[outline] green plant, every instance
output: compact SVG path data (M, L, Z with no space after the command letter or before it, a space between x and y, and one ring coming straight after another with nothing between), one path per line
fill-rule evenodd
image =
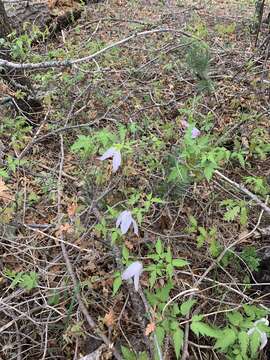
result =
M213 146L214 140L210 135L199 136L193 139L191 134L194 124L190 123L190 125L184 136L182 143L177 151L180 154L177 158L177 152L173 158L173 165L169 175L168 180L173 182L190 183L193 181L199 181L205 178L210 181L216 169L225 164L230 159L230 151L223 147ZM191 121L194 118L190 117Z
M131 144L129 141L125 141L127 134L127 130L125 126L121 125L117 128L117 132L115 132L105 128L105 129L95 131L89 135L79 135L76 141L72 145L70 149L73 153L77 154L84 159L86 159L90 156L98 152L102 153L109 148L113 146L127 153L131 151Z
M145 351L137 353L128 349L127 347L121 346L121 349L123 357L124 360L148 360L148 356L146 352Z
M11 287L14 288L18 286L25 289L30 291L31 290L38 287L38 275L37 273L33 271L29 272L18 272L8 269L4 269L4 274L8 279L12 281L11 283Z
M212 257L216 257L220 254L221 250L221 247L217 240L217 232L216 228L205 229L204 227L198 227L198 230L199 234L196 239L197 243L197 247L200 248L206 245Z
M250 144L249 149L251 153L262 160L265 160L267 156L270 152L270 138L268 133L267 130L261 127L257 127L252 133L250 137Z
M258 323L270 312L268 311L253 305L243 305L243 310L228 312L226 316L227 318L227 324L222 328L218 328L202 321L204 315L197 315L192 318L191 329L197 336L205 336L216 339L214 347L217 351L226 355L226 359L231 360L243 360L258 359L258 351L261 344L261 333L270 334L270 328L263 323L255 325Z
M245 183L250 185L251 188L254 192L264 196L270 193L270 188L266 180L267 179L265 179L261 177L252 176L249 176L245 177Z
M255 272L258 271L260 265L261 259L262 258L258 257L256 249L254 246L246 246L241 252L239 255L241 257L252 272L255 271Z
M210 53L209 48L207 44L201 41L195 41L189 46L186 57L186 62L188 67L197 78L198 80L198 89L202 91L205 90L210 91L213 89L213 85L209 77L210 57Z
M220 204L221 207L225 207L226 211L223 216L224 220L229 222L232 221L239 219L241 225L246 225L248 220L248 212L247 205L245 201L241 200L225 199L227 200L223 200Z
M169 280L162 288L158 288L153 292L147 292L147 298L151 306L157 310L155 316L157 319L157 324L155 332L160 347L162 348L164 340L166 335L170 337L172 340L176 357L179 358L181 350L183 344L184 334L183 330L179 324L179 318L186 316L190 312L191 308L197 301L191 301L183 302L181 306L174 304L166 308L166 317L163 313L166 305L170 298L170 293L173 288L173 283Z
M180 268L188 265L188 261L181 259L173 259L172 256L171 250L169 247L165 250L164 246L159 238L155 245L155 253L147 255L147 258L153 260L154 264L148 265L145 270L150 273L149 282L151 289L155 284L158 277L162 277L164 276L168 279L172 279L174 272L174 268Z

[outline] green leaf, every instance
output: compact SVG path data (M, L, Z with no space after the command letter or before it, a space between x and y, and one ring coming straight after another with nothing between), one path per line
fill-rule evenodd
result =
M261 336L259 332L258 331L254 331L250 337L250 345L251 353L252 357L255 357L260 346L261 342Z
M227 313L227 317L232 325L237 326L239 326L243 320L243 317L240 312L230 312L232 313Z
M212 163L209 163L204 169L203 171L205 176L208 181L210 181L213 175L216 168L216 165Z
M181 259L173 259L172 261L172 265L175 267L183 267L188 265L189 263L188 261Z
M0 177L5 178L3 179L8 179L9 177L8 172L5 170L4 169L0 169Z
M121 346L121 349L124 360L136 360L136 354L135 356L134 352L130 351L127 347Z
M214 347L215 349L219 349L222 351L226 351L226 349L230 346L234 344L237 338L234 330L230 328L226 328L226 329L222 331L217 340Z
M138 360L148 360L148 356L145 350L144 352L140 352L138 358Z
M171 263L172 261L172 255L170 247L169 249L168 247L165 258L166 260L166 262Z
M155 332L157 337L158 343L160 346L161 347L162 347L164 338L165 336L165 331L163 327L161 326L157 326Z
M180 351L182 347L183 344L184 334L183 330L177 326L177 327L173 332L173 341L175 354L177 359L178 359L180 355Z
M89 152L93 151L93 138L90 136L80 135L78 138L71 147L71 151L75 153L81 152L82 151L86 153L91 153Z
M121 276L117 276L114 280L113 285L113 291L112 296L116 296L115 295L119 289L122 284L122 281Z
M163 247L160 239L158 239L156 243L155 247L157 254L161 255L163 252Z
M197 301L193 299L189 299L191 300L188 300L181 304L180 309L182 315L185 316L189 313L192 307Z
M227 221L231 221L235 220L237 216L240 212L240 206L236 206L228 210L227 211L224 215L224 220Z
M157 277L157 273L156 271L152 271L150 274L149 283L151 288L153 287L156 281Z
M127 261L129 257L129 251L125 245L123 245L122 250L122 256L125 261Z
M167 264L166 268L166 272L170 279L173 277L173 272L174 268L173 268L172 264Z
M249 343L249 338L248 334L244 331L240 331L238 335L238 340L240 345L241 353L243 356L244 357L246 356Z
M19 283L20 287L24 288L28 290L31 290L37 287L38 287L38 274L35 272L29 272L31 273L27 273L23 274Z
M192 321L191 325L191 329L197 336L201 335L206 336L217 338L220 336L220 330L217 329L203 322L197 321Z

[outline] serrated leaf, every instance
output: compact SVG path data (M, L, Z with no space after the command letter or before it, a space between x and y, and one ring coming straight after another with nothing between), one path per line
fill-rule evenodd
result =
M206 167L205 167L203 171L205 176L208 181L210 181L214 173L216 166L215 164L211 163Z
M157 326L155 331L157 338L159 346L162 347L164 338L165 336L165 331L163 327L161 326Z
M214 328L207 324L203 322L197 321L192 321L191 325L191 329L197 336L201 335L206 336L217 338L220 336L220 330Z
M192 299L188 300L181 304L180 309L182 315L185 316L189 313L192 307L197 301L195 299Z
M173 264L167 264L166 268L166 272L170 279L171 279L173 275L173 271L174 269L172 265Z
M226 349L230 346L234 344L237 338L235 333L233 329L227 328L221 332L215 344L214 348L219 349L222 351L226 351Z
M168 263L171 263L172 261L172 255L171 250L172 249L168 248L166 253L165 258Z
M155 247L157 254L161 255L163 252L163 248L162 243L160 239L158 239L156 243Z
M241 313L237 312L230 312L232 313L227 313L227 317L232 325L237 326L241 325L240 324L243 320L243 315L242 317Z
M172 265L175 267L183 267L188 265L189 263L188 261L181 259L173 259L172 261Z
M249 342L249 337L246 331L240 331L238 335L238 340L240 345L241 353L244 357L246 356L248 348Z
M183 344L184 334L183 330L181 328L177 327L173 332L173 341L175 354L177 359L179 358L181 349Z
M250 346L252 358L253 356L254 358L260 346L261 342L261 336L259 332L258 331L254 331L250 337Z
M235 220L238 215L239 215L240 211L240 206L236 206L228 210L227 211L224 215L224 220L227 221L231 221Z
M152 271L150 274L149 283L151 288L153 287L156 281L157 277L157 273L156 271Z

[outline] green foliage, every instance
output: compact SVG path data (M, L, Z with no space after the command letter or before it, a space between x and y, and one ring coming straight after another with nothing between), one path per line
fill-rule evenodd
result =
M17 116L15 119L13 118L4 117L0 125L0 135L6 138L7 136L10 140L10 142L14 149L19 151L19 150L23 149L29 140L31 135L32 128L27 122L25 118L21 116Z
M217 257L220 253L221 251L221 247L217 240L217 232L216 228L205 229L204 227L198 227L198 230L199 234L196 239L197 243L197 247L200 248L205 245L207 245L209 251L211 256L213 257Z
M151 288L156 284L157 278L165 276L169 281L173 278L174 268L180 268L188 265L188 261L181 259L173 259L172 256L171 250L169 247L165 250L163 245L160 239L158 239L155 245L155 253L146 256L154 262L154 263L146 267L146 271L149 271L150 275L149 279L149 283Z
M236 29L236 25L235 23L231 23L227 25L221 24L217 24L215 27L219 35L226 37L226 36L234 33Z
M124 360L148 360L148 357L146 352L145 351L143 352L136 353L128 349L127 347L121 346L121 349L123 357Z
M188 67L197 78L198 80L198 86L199 90L204 91L202 90L212 91L213 87L211 80L210 81L209 76L210 58L211 60L209 48L207 44L201 41L194 41L189 47L186 57L186 62Z
M177 183L187 184L193 181L199 181L204 179L211 180L215 170L224 165L230 158L230 151L229 151L223 147L214 146L214 138L209 135L202 135L196 138L191 138L191 133L192 129L195 125L193 114L189 112L185 112L188 114L188 122L190 125L183 138L182 142L173 159L173 164L168 179L169 181Z
M17 286L21 288L23 288L30 291L31 290L38 287L38 275L37 273L33 271L29 272L16 272L12 270L6 269L4 269L4 274L8 279L12 281L11 283L11 287L14 288Z
M254 331L250 337L248 334L248 330L254 327L254 322L264 317L268 314L268 311L253 305L244 305L242 311L233 311L227 313L227 324L222 328L218 328L202 321L203 316L197 315L192 318L191 329L197 336L206 336L215 339L215 343L214 348L219 352L225 354L227 359L233 360L236 359L243 360L258 359L258 352L261 342L260 332ZM270 334L270 327L263 324L257 324L259 330L269 334Z
M246 246L240 254L240 256L244 261L252 272L254 271L258 271L260 265L261 259L257 254L256 248L252 246Z
M253 176L248 176L246 177L245 178L245 183L249 185L250 185L251 188L253 192L257 193L264 196L270 193L270 188L266 180L265 178Z
M239 220L241 225L246 225L248 220L248 212L247 205L245 201L241 200L225 199L227 200L223 200L220 204L221 207L225 207L226 208L226 212L225 212L223 217L225 221L231 222L232 221Z
M259 127L257 127L252 133L250 139L250 144L249 148L250 152L260 159L265 160L267 156L270 152L270 138L268 133L266 129Z
M113 291L112 296L116 296L115 295L118 291L122 284L121 272L120 274L120 272L116 272L114 275L113 287Z
M31 50L32 40L30 36L26 33L24 33L18 36L15 32L11 33L8 37L10 41L10 48L12 57L15 59L25 60L29 54L30 50Z

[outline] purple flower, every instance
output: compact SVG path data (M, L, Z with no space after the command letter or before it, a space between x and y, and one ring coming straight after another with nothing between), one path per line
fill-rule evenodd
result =
M128 211L126 210L119 214L119 215L116 222L116 225L117 229L120 225L121 232L123 235L126 234L132 224L134 232L138 237L138 226L135 220L133 219L130 211Z
M250 336L256 331L258 332L261 338L261 343L260 350L261 350L266 346L268 339L267 341L267 336L266 332L260 330L257 326L258 324L262 323L267 326L269 326L269 322L266 318L262 318L254 322L254 324L252 328L248 330L247 334Z
M200 130L195 127L193 127L191 133L191 138L193 138L193 139L198 137L198 135L199 137L201 133ZM186 120L182 120L181 123L184 128L187 129L191 126L190 125Z
M143 270L143 266L141 262L137 261L129 265L125 270L122 275L122 280L128 280L132 278L133 278L135 291L138 291L139 285L139 279L141 274Z
M110 147L100 158L99 156L99 160L103 161L109 158L112 158L113 160L113 173L115 173L119 168L121 164L121 154L119 150L113 147Z
M200 130L199 130L195 127L194 127L191 132L191 138L193 138L193 139L198 137L198 135L199 137L201 133Z

